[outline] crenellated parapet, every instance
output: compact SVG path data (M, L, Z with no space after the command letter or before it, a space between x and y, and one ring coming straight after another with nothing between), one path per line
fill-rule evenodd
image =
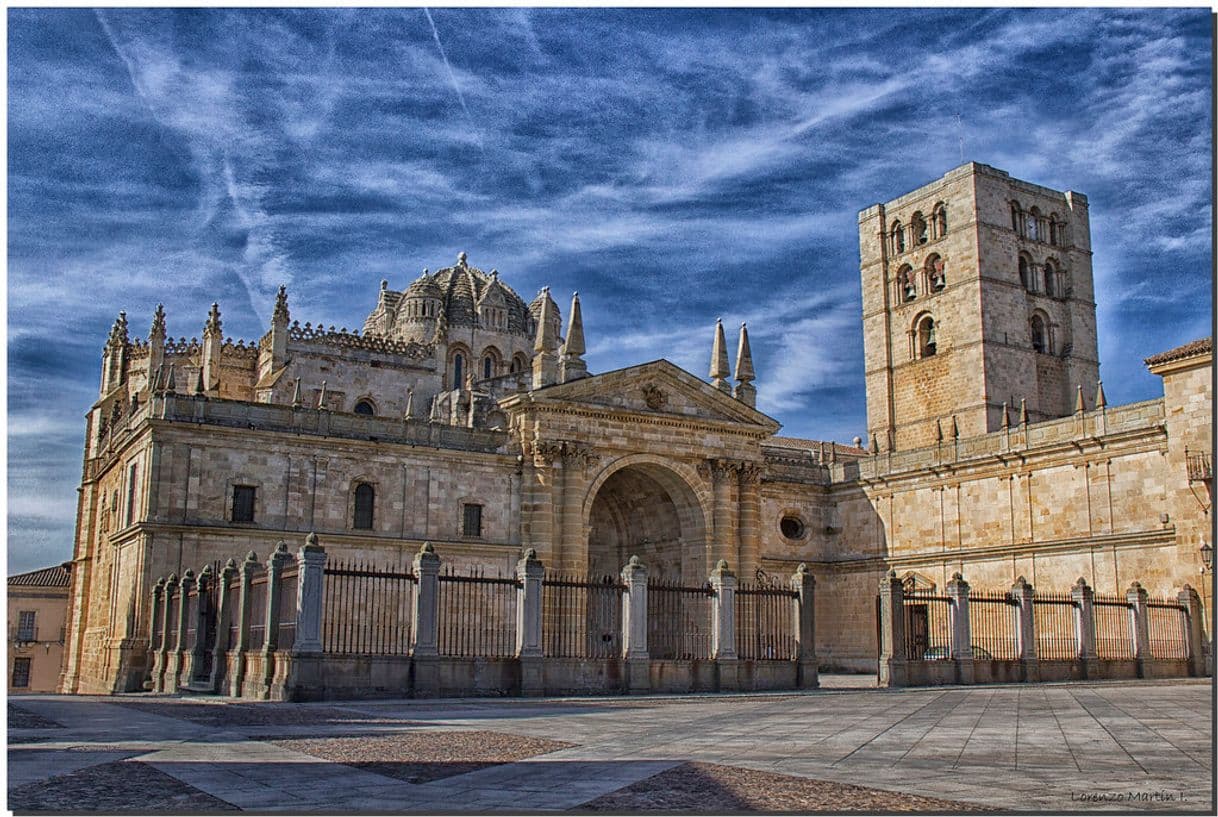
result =
M399 341L375 335L362 335L356 330L348 331L345 327L337 330L331 325L328 329L320 324L316 327L307 322L303 326L294 321L289 330L289 339L293 341L314 342L341 348L360 349L387 354L398 355L417 360L429 359L434 354L434 345L419 343L415 341Z

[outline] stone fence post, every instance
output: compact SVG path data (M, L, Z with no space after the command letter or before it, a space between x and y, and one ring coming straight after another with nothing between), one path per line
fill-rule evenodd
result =
M305 543L297 552L297 564L296 633L292 650L293 654L320 653L323 649L321 634L323 617L325 550L319 545L316 533L311 531L305 539Z
M542 607L544 567L533 548L528 548L517 562L516 573L519 584L517 592L516 645L516 656L520 662L521 674L521 694L529 697L544 694L542 628Z
M193 571L188 568L184 573L180 582L179 602L175 624L177 632L174 652L170 662L170 670L167 676L167 691L176 692L181 685L185 661L186 635L191 613L190 608L192 604L191 598L196 587L196 580Z
M958 683L967 684L975 683L974 659L971 641L971 621L969 605L970 586L964 579L960 572L955 572L945 588L946 594L950 600L949 611L951 634L951 657L956 665Z
M1011 589L1010 594L1017 603L1017 625L1016 630L1017 653L1024 670L1024 679L1031 682L1039 681L1040 677L1036 638L1036 631L1034 613L1034 588L1026 580L1025 576L1019 576Z
M1083 577L1079 577L1070 592L1075 605L1074 612L1076 643L1076 658L1082 664L1082 678L1094 678L1098 672L1095 638L1095 627L1093 597L1093 590L1087 584Z
M208 684L209 689L214 692L219 690L222 679L226 676L227 658L233 646L230 642L230 629L234 614L235 601L229 588L238 570L235 560L230 557L220 571L217 587L218 601L216 615L216 633L213 649L212 669Z
M735 639L735 596L737 581L735 574L730 570L726 560L720 559L708 578L714 593L711 602L711 644L710 657L716 662L719 689L724 690L738 689L739 677Z
M1137 671L1138 677L1145 677L1145 662L1150 659L1148 627L1148 592L1135 580L1126 591L1126 598L1130 608L1129 612L1130 632L1132 637L1134 657L1138 664Z
M267 577L266 590L265 625L263 647L263 652L268 655L278 649L279 626L282 589L282 573L288 561L293 558L288 549L285 541L280 540L266 562ZM266 662L268 669L268 681L271 662L268 658Z
M174 603L175 596L180 607L180 584L176 573L171 573L166 581L165 592L165 603L163 611L162 634L163 646L160 673L154 681L154 690L160 692L171 691L172 680L169 673L169 667L172 660L170 645L176 650L176 640L178 632L178 618Z
M636 555L632 555L621 571L621 579L625 588L622 597L622 657L625 663L625 686L628 693L644 693L650 690L650 667L648 642L647 595L647 569Z
M207 643L208 620L215 612L210 609L208 592L214 581L214 577L211 565L207 564L200 572L197 581L196 600L194 608L191 612L195 633L195 643L187 658L187 666L185 674L185 685L190 686L194 685L204 665L206 651L212 646Z
M165 643L164 612L165 578L160 576L151 591L151 600L149 618L149 649L151 657L151 672L150 683L153 691L159 691L158 684L158 677L163 672L164 664L164 657L163 648Z
M1180 604L1186 608L1187 612L1186 630L1187 630L1190 675L1196 677L1202 677L1206 676L1205 665L1205 650L1206 644L1201 601L1197 592L1190 585L1184 584L1177 597Z
M437 694L440 687L438 656L439 574L441 561L430 542L424 542L413 558L413 571L416 578L416 584L412 614L411 642L410 649L413 674L413 689L416 693Z
M879 587L880 641L880 650L878 678L880 686L901 687L908 685L908 669L906 665L903 598L903 584L894 571L890 570L888 574L881 579Z
M791 590L797 595L792 600L793 633L795 638L796 656L796 687L802 689L818 687L818 661L816 653L815 632L815 580L805 563L800 563L790 581Z
M252 582L255 572L259 566L258 557L252 549L240 566L241 582L236 614L238 621L236 642L232 647L234 654L228 677L228 694L235 697L240 697L243 684L246 659L249 643L249 633L251 624Z

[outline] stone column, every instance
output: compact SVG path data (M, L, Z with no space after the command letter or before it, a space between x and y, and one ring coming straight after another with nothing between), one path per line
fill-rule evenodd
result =
M526 550L516 566L516 574L520 585L517 591L516 656L520 663L521 673L521 694L529 697L543 694L544 686L542 631L542 603L544 567L533 548Z
M945 588L947 597L951 600L949 610L952 642L951 647L951 657L955 663L958 682L964 684L974 683L975 677L971 639L971 619L969 611L969 597L970 587L960 572L955 572Z
M1185 624L1189 658L1189 675L1196 677L1202 677L1206 676L1205 663L1205 649L1206 645L1203 622L1203 609L1199 595L1190 585L1184 584L1177 597L1179 602L1187 610L1187 619Z
M903 604L903 584L894 571L890 570L887 576L881 579L879 587L880 609L880 650L878 680L879 686L894 687L908 686L908 671L905 653L905 626Z
M622 614L621 618L625 689L630 694L645 693L650 690L650 664L647 639L648 630L647 613L647 570L637 555L632 555L621 571L621 578L625 588L622 598Z
M221 682L226 675L227 658L233 646L229 640L230 626L235 614L235 603L229 588L238 570L235 560L230 558L221 570L217 580L218 602L216 614L216 636L213 646L212 671L207 683L210 691L215 692L219 691Z
M186 633L192 606L191 597L196 586L196 580L193 571L188 568L184 573L180 582L179 601L176 619L173 623L177 631L177 637L175 643L175 649L170 659L169 671L166 680L167 691L175 693L181 684L185 667L185 651Z
M818 663L815 640L815 580L805 564L801 563L791 578L791 589L798 595L792 601L793 631L796 642L796 683L798 689L818 688Z
M1137 662L1137 677L1145 677L1145 662L1151 659L1149 648L1148 623L1148 594L1138 581L1134 581L1126 591L1127 602L1130 606L1129 614L1130 628L1133 644L1134 657Z
M738 498L739 516L738 530L739 548L738 563L740 567L740 575L746 579L753 576L757 568L760 552L760 526L759 528L761 466L753 463L745 463L738 472Z
M1025 577L1019 576L1009 592L1017 603L1017 652L1023 667L1025 680L1031 682L1040 681L1039 664L1036 640L1036 632L1034 612L1034 588L1026 581Z
M293 558L287 548L286 542L280 540L266 562L267 575L264 641L262 650L263 660L263 675L260 688L260 697L267 698L275 675L279 635L280 609L282 593L282 573L288 562Z
M196 684L197 677L203 666L206 651L212 646L207 643L207 621L215 612L209 608L209 599L207 592L211 587L214 580L211 564L207 564L200 572L197 583L196 602L192 614L196 636L194 646L187 658L187 666L185 676L186 686L192 686Z
M322 653L321 629L323 617L325 550L320 546L316 533L312 532L306 537L305 544L298 550L297 557L298 568L296 608L296 634L292 650L293 654Z
M1093 592L1083 577L1079 577L1071 591L1072 598L1075 604L1074 611L1076 642L1076 658L1080 665L1082 679L1093 678L1098 675L1098 662L1096 653Z
M429 695L438 694L440 687L438 649L438 629L439 599L438 578L441 561L430 542L423 542L413 560L413 570L417 581L412 612L412 623L410 653L413 672L413 692Z
M737 582L736 576L730 569L726 560L720 559L709 578L714 594L712 598L712 636L710 657L715 661L719 681L718 690L733 690L739 688L738 660L735 642L735 594Z
M165 615L163 610L165 587L165 577L160 577L152 588L149 618L149 646L151 665L150 685L153 691L158 691L158 678L164 667L164 658L163 649L165 642L165 632L163 624Z
M713 532L711 540L712 546L707 554L708 562L726 559L730 555L735 556L734 508L732 502L731 489L736 480L736 464L728 460L715 459L709 462L712 484L712 512Z
M586 548L582 547L583 522L582 517L582 500L588 484L587 465L596 460L591 448L564 443L562 453L562 483L561 514L559 522L559 536L554 556L550 557L552 566L556 560L559 569L586 573L588 568Z
M251 624L251 583L259 565L256 553L251 550L240 567L241 583L237 609L234 613L238 616L237 641L233 646L234 654L228 677L228 695L241 698L246 658L249 642L249 631Z

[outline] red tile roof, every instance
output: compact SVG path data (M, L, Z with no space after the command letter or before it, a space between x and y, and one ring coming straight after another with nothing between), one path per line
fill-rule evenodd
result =
M70 582L70 562L55 566L41 569L8 577L8 586L64 587L68 587Z
M1144 360L1145 365L1151 366L1212 352L1212 337L1205 337L1167 351L1149 357Z

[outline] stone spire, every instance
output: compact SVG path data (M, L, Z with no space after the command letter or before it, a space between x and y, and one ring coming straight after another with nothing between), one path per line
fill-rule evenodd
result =
M278 289L272 319L272 325L282 325L286 327L290 322L290 313L285 285L280 285ZM382 284L387 283L383 281Z
M411 419L413 415L413 410L414 392L413 388L407 388L407 396L404 414L404 419Z
M270 350L272 358L271 369L276 372L285 365L287 360L287 348L289 336L290 313L285 286L280 284L277 295L272 316L270 338Z
M169 370L165 384L165 391L169 394L174 394L176 391L176 379L175 374L176 368L175 364L170 364Z
M127 319L125 311L120 311L113 325L109 336L108 343L113 346L118 346L125 345L129 342L128 325Z
M940 418L936 418L936 442L942 442L944 438L942 426Z
M1029 421L1028 413L1026 403L1026 398L1021 398L1020 404L1019 423L1022 426L1027 426Z
M1076 399L1074 408L1075 414L1082 414L1085 410L1085 406L1081 383L1076 388Z
M202 362L200 377L202 384L202 392L210 391L218 386L222 349L222 324L217 303L213 302L203 331Z
M103 353L101 395L104 396L126 379L129 337L127 320L125 312L120 312L110 331Z
M544 287L539 295L541 303L537 321L537 327L534 346L533 369L533 388L540 388L558 382L558 340L555 334L555 312L557 308L549 292L549 287Z
M710 373L711 383L714 387L730 395L732 390L729 382L730 374L724 332L721 319L717 319L712 349Z
M565 342L562 347L560 370L561 383L583 378L588 376L586 364L582 358L585 351L585 345L579 294L575 292L572 299L571 308Z
M326 409L327 392L328 388L326 380L323 380L320 388L317 409Z
M756 389L750 382L755 379L755 373L753 365L746 323L742 322L740 332L735 368L735 379L737 383L734 393L735 399L755 409L756 403Z
M1010 425L1010 419L1008 403L1004 401L1002 405L1002 411L1001 428L1004 430L1009 429Z
M164 345L166 334L165 313L162 304L158 304L153 317L153 321L149 333L149 373L157 372L163 368L164 352ZM159 387L161 383L163 373L156 375L155 385Z
M1095 401L1095 408L1100 409L1105 408L1107 404L1102 382L1103 381L1097 380L1097 389Z
M295 379L292 397L292 405L294 408L298 408L302 406L301 382L301 377L294 378Z

